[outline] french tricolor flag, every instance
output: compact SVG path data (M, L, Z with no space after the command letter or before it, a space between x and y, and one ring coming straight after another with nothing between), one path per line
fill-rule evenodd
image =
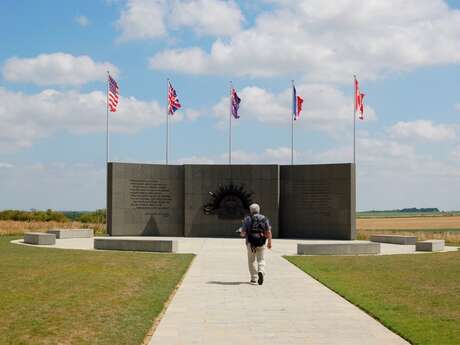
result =
M300 118L300 114L302 110L303 99L299 96L297 96L295 85L293 85L293 116L294 120L296 120Z

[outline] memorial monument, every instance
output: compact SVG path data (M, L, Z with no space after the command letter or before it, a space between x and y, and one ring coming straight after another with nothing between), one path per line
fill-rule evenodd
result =
M166 165L119 163L108 163L107 217L108 233L112 236L174 236L197 237L238 237L235 231L241 224L241 220L248 211L249 203L256 202L261 205L262 213L270 219L274 238L297 238L356 239L355 216L355 164L290 165L286 166L274 165Z

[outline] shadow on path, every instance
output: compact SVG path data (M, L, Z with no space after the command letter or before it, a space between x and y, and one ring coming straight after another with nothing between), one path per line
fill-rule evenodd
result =
M249 282L233 282L215 281L208 281L207 284L222 285L245 285L243 284L251 285L251 283Z

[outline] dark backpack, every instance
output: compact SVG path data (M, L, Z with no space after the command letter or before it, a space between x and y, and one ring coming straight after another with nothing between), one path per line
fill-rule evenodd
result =
M266 218L264 217L259 217L251 216L251 227L248 234L248 241L252 248L260 247L266 244L266 238L263 233L267 230L266 227Z

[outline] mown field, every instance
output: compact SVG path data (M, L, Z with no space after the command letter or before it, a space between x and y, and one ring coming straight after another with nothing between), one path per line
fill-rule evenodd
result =
M415 212L381 211L367 211L363 212L357 212L357 218L394 218L417 217L437 217L456 216L460 216L460 211L440 212Z
M0 345L31 344L35 345L50 344L107 344L140 345L171 294L175 289L191 262L193 255L183 254L154 254L150 253L65 250L29 247L10 243L13 237L3 235L0 239Z
M415 235L419 240L434 239L444 239L446 243L460 246L460 216L436 216L430 217L426 216L420 217L412 217L390 218L389 217L377 218L357 218L358 239L368 239L373 234L390 233L408 235Z
M324 257L304 256L288 257L288 260L351 302L367 312L386 326L414 344L433 345L460 345L460 251L455 252L413 255L371 256L338 256Z

